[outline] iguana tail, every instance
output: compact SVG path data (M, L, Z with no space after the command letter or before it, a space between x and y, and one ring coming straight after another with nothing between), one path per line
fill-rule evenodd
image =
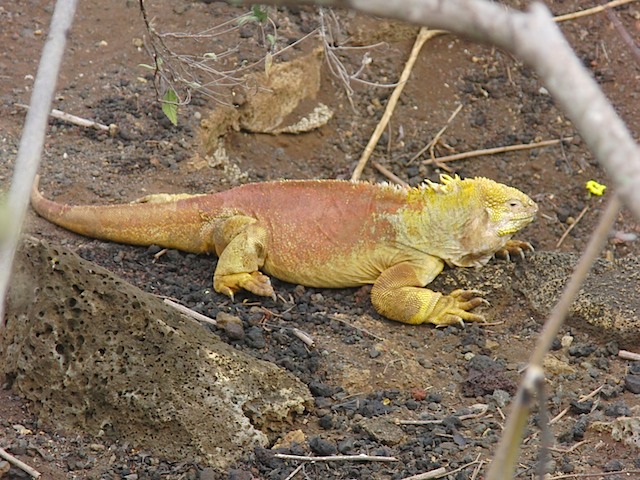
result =
M31 204L35 211L48 221L73 232L92 238L107 240L125 244L146 246L157 245L167 248L175 248L184 251L197 253L214 252L213 247L202 234L205 221L199 208L198 195L173 201L109 205L103 206L81 205L76 206L58 203L44 197L38 189L39 177L36 177L31 194Z

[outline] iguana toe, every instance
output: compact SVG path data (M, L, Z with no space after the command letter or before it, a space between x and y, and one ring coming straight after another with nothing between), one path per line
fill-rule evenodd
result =
M269 277L257 271L253 272L247 274L246 272L226 275L214 276L214 289L218 292L228 296L233 300L234 293L242 289L246 290L256 295L270 297L275 299L275 293L271 284Z

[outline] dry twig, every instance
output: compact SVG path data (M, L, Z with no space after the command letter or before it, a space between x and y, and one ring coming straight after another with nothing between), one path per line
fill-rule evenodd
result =
M602 385L597 388L588 394L583 396L579 397L578 401L583 402L588 400L594 397L605 387ZM562 410L559 414L549 421L549 424L552 425L556 423L570 411L570 407L566 407L566 408Z
M616 219L621 206L618 196L614 195L609 201L604 213L559 300L550 314L540 335L534 351L529 362L529 366L522 383L513 402L513 406L502 437L486 478L492 479L510 478L516 465L520 447L520 443L528 418L533 396L537 390L536 385L544 381L543 360L564 321L565 317L592 265L598 256ZM540 402L547 400L540 398Z
M572 139L572 137L564 137L566 138L535 142L530 144L514 145L477 150L450 155L433 159L424 160L422 163L426 165L435 163L437 164L459 160L476 157L511 152L515 151L526 150L545 147L559 144L564 141L568 141Z
M24 220L29 203L30 193L38 168L44 143L47 124L66 41L66 37L73 21L77 0L58 0L55 5L47 40L44 45L33 88L30 104L26 117L7 201L7 206L10 213L2 240L0 240L0 329L5 325L4 307L4 301L8 287L14 258L18 243L18 235Z
M635 361L640 361L640 354L624 350L620 350L618 353L618 356L623 359Z
M461 103L452 114L447 121L446 125L441 128L430 142L429 142L416 154L410 159L409 163L411 163L417 159L428 150L430 151L431 161L444 170L451 171L451 170L441 164L443 163L440 159L436 159L434 151L435 146L448 127L464 106Z
M610 2L591 8L579 11L573 12L568 14L556 16L552 19L556 22L562 22L575 19L584 17L600 13L606 10L629 3L637 1L638 0L614 0Z
M564 479L575 478L579 479L582 478L603 477L616 475L627 476L634 474L640 474L640 470L622 470L618 471L608 472L590 473L570 474L565 474L548 478L547 480L559 480Z
M364 454L352 455L342 455L320 456L306 456L294 455L277 453L273 455L275 458L308 462L320 462L343 461L355 461L394 462L399 460L395 457L385 456L373 456Z
M107 132L111 136L115 136L118 130L117 125L113 124L108 126L95 121L82 118L53 108L50 113L50 117L83 127L89 128L93 128L97 130ZM16 103L15 106L28 110L29 106L24 104Z
M217 321L209 317L193 310L185 306L166 298L162 301L167 305L172 307L184 314L200 322L201 322L213 325L217 325Z
M586 205L575 220L564 232L554 247L558 248L560 247L568 235L583 217L588 210L590 205Z
M375 161L372 161L372 164L376 170L377 170L388 179L394 183L404 186L408 186L408 183L403 180L397 176L392 172L382 165Z
M428 472L424 472L424 473L402 478L401 480L428 480L433 479L440 478L448 473L445 467L440 467L436 469Z
M2 448L0 448L0 458L4 459L18 468L22 470L34 478L37 478L41 476L41 473L36 470L7 452Z
M406 63L397 85L389 98L385 111L372 136L364 150L351 178L352 181L358 181L370 156L373 152L392 115L401 94L408 80L416 60L421 49L425 42L434 37L446 33L445 31L432 30L422 27L417 37L409 57Z

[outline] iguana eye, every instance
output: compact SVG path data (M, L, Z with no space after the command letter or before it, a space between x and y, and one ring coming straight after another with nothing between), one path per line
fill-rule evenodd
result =
M515 199L512 199L508 201L508 206L512 208L522 207L522 203L519 200Z

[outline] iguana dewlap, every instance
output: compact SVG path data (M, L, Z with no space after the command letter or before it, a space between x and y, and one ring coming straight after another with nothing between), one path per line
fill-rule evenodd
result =
M441 184L428 182L416 188L332 180L283 181L249 184L211 195L151 195L131 204L100 206L69 206L50 201L39 194L37 181L32 193L32 207L46 219L69 230L90 237L135 245L154 245L197 253L215 253L219 258L213 280L215 291L231 296L241 288L262 296L275 296L267 274L288 282L314 287L350 287L373 283L371 298L376 311L388 318L407 323L461 324L463 320L484 321L482 316L468 311L484 302L474 291L457 290L447 295L424 288L442 271L444 265L470 267L482 266L496 253L522 252L529 244L510 240L513 235L532 221L538 206L520 191L485 178L464 179L441 176Z

